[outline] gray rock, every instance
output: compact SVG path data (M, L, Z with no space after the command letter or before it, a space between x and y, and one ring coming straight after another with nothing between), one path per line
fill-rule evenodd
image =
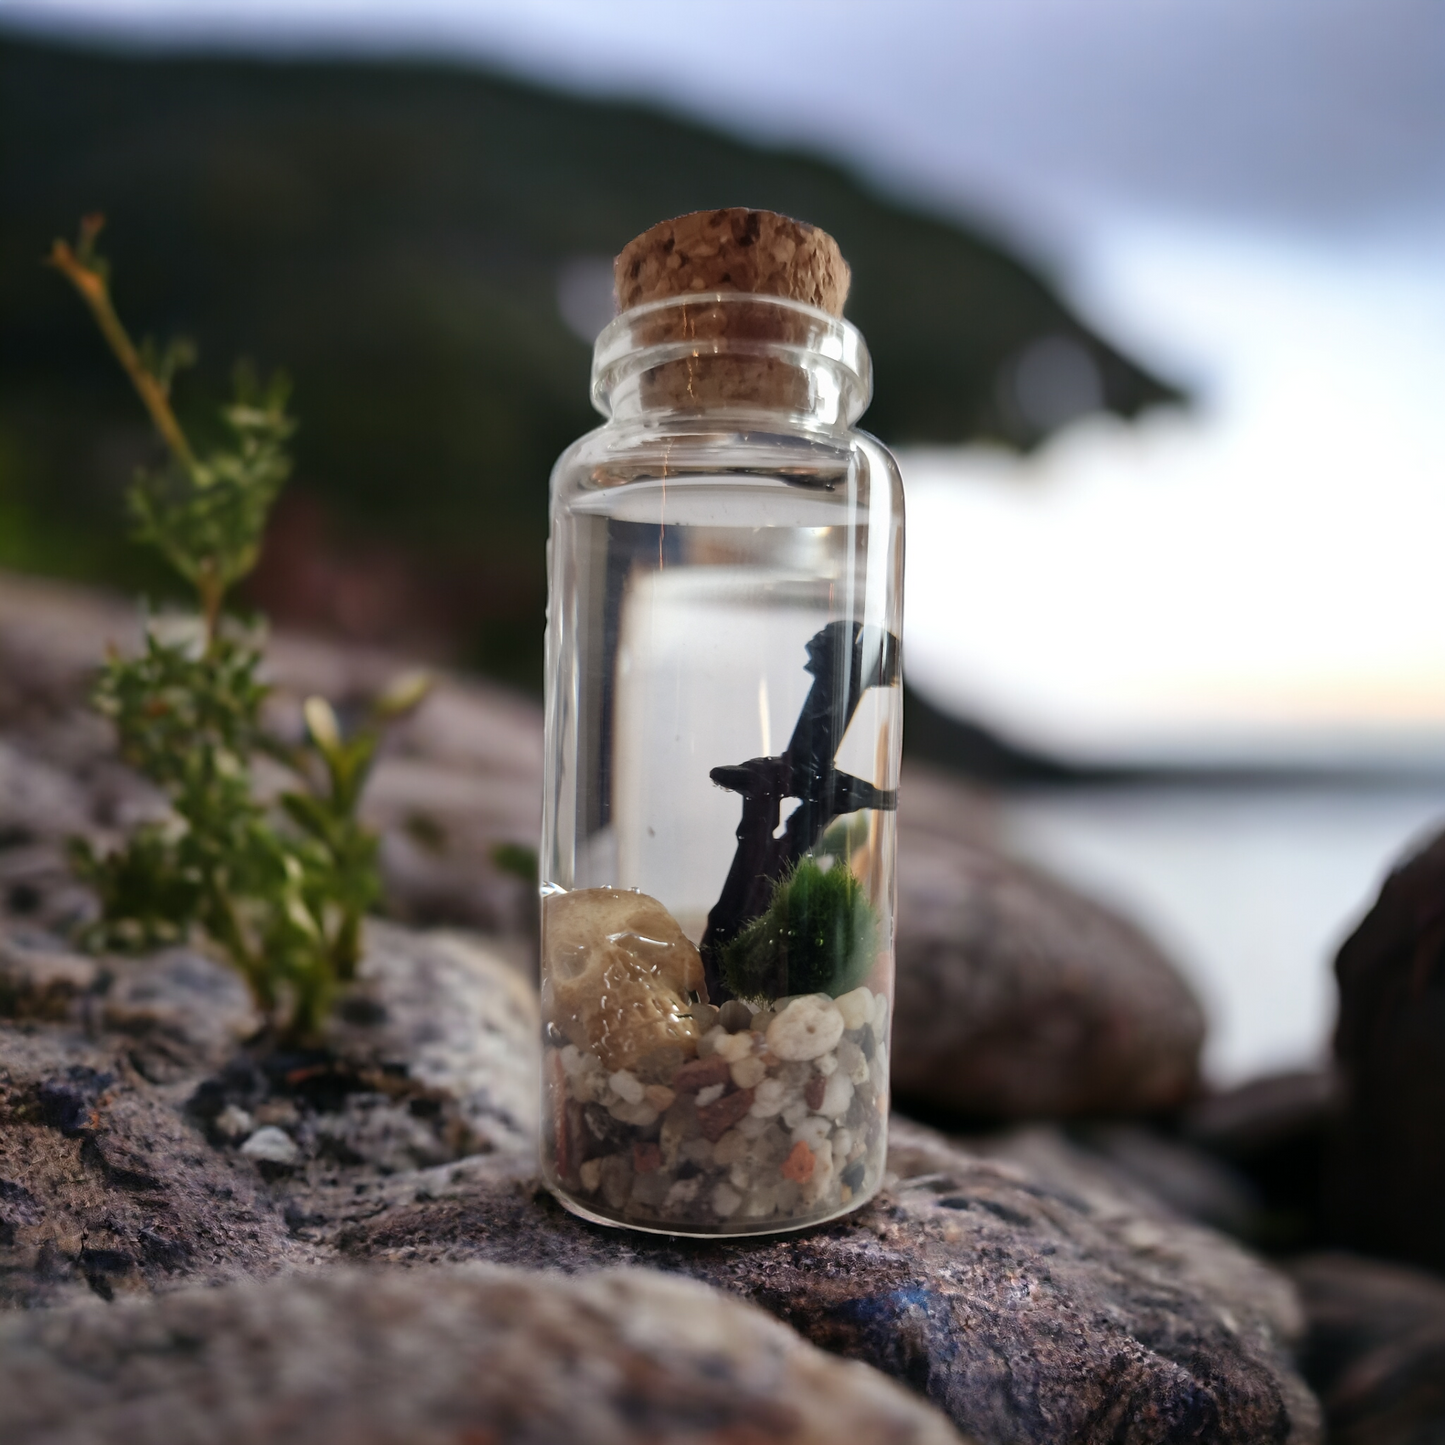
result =
M63 1029L0 1026L0 1304L34 1306L92 1292L108 1299L114 1294L269 1273L312 1257L308 1247L290 1238L279 1209L249 1163L211 1148L178 1112L179 1099L149 1084L128 1062L123 1049L98 1047Z
M1118 915L969 838L910 824L908 778L904 779L899 812L899 882L893 1063L893 1088L906 1100L967 1116L1012 1119L1148 1113L1179 1105L1195 1087L1204 1028L1202 1009L1180 976L1148 937ZM925 816L946 814L934 797ZM948 786L934 778L926 785L935 792ZM966 824L968 801L962 798L958 810Z
M0 738L0 830L12 839L21 834L28 838L59 836L84 828L90 820L89 800L84 788L63 771Z
M422 933L373 920L367 926L359 984L329 1028L327 1042L343 1058L361 1068L403 1075L416 1085L456 1101L461 1119L475 1143L466 1153L489 1149L532 1149L539 1129L540 1010L536 991L502 955L455 931Z
M1325 1406L1330 1440L1337 1445L1438 1445L1445 1437L1445 1280L1423 1272L1342 1253L1304 1257L1292 1266L1308 1321L1308 1336L1302 1356L1303 1369Z
M357 1270L178 1294L159 1300L13 1320L0 1324L0 1437L16 1445L331 1445L447 1445L506 1441L526 1445L620 1445L734 1441L751 1445L946 1445L961 1439L940 1415L875 1371L825 1355L761 1312L694 1283L641 1270L612 1270L574 1279L474 1266L419 1274Z
M243 1156L260 1162L285 1165L294 1163L299 1153L295 1141L279 1127L268 1125L256 1130L240 1146L240 1152Z
M220 1068L234 1055L243 1041L258 1031L262 1022L243 979L225 962L194 950L177 948L140 958L119 957L105 960L104 987L91 1002L92 1023L106 1034L127 1043L129 1060L150 1082L173 1082L199 1071Z
M1142 1192L1119 1188L1104 1164L1043 1135L1014 1141L1014 1157L983 1160L918 1127L895 1121L890 1166L898 1181L858 1214L806 1234L734 1243L667 1240L603 1230L575 1219L550 1201L524 1163L496 1157L425 1200L394 1206L336 1231L337 1246L348 1257L419 1265L477 1259L576 1272L613 1262L642 1264L691 1275L757 1302L823 1348L876 1365L926 1394L963 1429L987 1440L1124 1445L1178 1441L1303 1442L1317 1440L1317 1407L1287 1358L1300 1321L1289 1283L1223 1237L1181 1219Z
M1340 1082L1334 1071L1320 1068L1263 1076L1199 1099L1180 1118L1182 1139L1216 1157L1235 1177L1247 1180L1255 1201L1254 1218L1248 1233L1279 1253L1319 1248L1331 1238L1325 1215L1324 1183L1328 1158L1339 1128L1342 1109Z
M1190 1108L1182 1120L1187 1137L1223 1157L1242 1162L1259 1159L1287 1147L1303 1135L1321 1135L1338 1123L1341 1100L1340 1081L1332 1069L1296 1070L1261 1076L1198 1099Z
M1240 1238L1251 1238L1258 1228L1262 1200L1247 1178L1228 1164L1201 1149L1133 1123L1091 1123L1075 1127L1069 1135L1075 1143L1107 1160L1117 1172L1137 1183L1183 1216Z
M77 954L62 940L37 929L0 927L0 1019L61 1020L69 1017L80 999L97 985L102 972L96 960Z
M1440 834L1392 871L1369 913L1339 951L1335 966L1340 995L1334 1052L1342 1083L1342 1114L1326 1184L1332 1239L1355 1249L1445 1271L1445 970L1445 834Z

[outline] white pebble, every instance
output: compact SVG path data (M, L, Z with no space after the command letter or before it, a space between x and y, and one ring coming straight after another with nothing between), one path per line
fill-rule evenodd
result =
M775 1077L767 1077L755 1089L753 1103L749 1112L752 1117L761 1120L769 1119L782 1111L789 1101L790 1091L784 1081Z
M829 1120L811 1113L792 1127L791 1137L794 1143L803 1142L816 1154L821 1146L830 1137L832 1126Z
M872 1024L875 1034L880 1041L886 1039L889 1014L889 1006L887 996L881 993L876 996L874 1002Z
M813 1060L831 1051L839 1041L844 1030L843 1018L832 1000L822 995L806 995L794 999L783 1012L778 1015L768 1029L767 1044L772 1053L780 1059L791 1061Z
M804 1187L803 1196L806 1202L815 1203L826 1196L834 1182L835 1171L831 1145L825 1140L814 1151L815 1158L813 1175Z
M827 1053L814 1061L814 1067L820 1075L827 1079L839 1068L839 1061L836 1053Z
M571 1075L582 1075L600 1072L602 1068L600 1059L589 1051L583 1050L572 1044L567 1044L561 1051L560 1057L565 1072Z
M715 1158L714 1147L705 1138L699 1137L684 1142L680 1151L683 1158L693 1163L703 1166L712 1164Z
M585 1161L580 1165L579 1174L583 1190L589 1193L594 1193L600 1188L602 1159L595 1158Z
M761 1136L771 1125L771 1116L765 1115L758 1115L755 1109L744 1116L737 1125L736 1132L740 1133L746 1140L754 1140Z
M855 1087L864 1083L869 1079L869 1062L858 1045L845 1038L838 1044L836 1054L840 1067Z
M295 1141L278 1126L264 1126L253 1133L240 1147L241 1154L256 1161L280 1164L292 1164L297 1157L298 1151Z
M845 1128L840 1127L834 1131L831 1140L833 1154L835 1159L846 1159L852 1150L853 1144L851 1132Z
M702 1036L698 1044L698 1058L710 1057L717 1049L720 1042L732 1037L720 1026L715 1026Z
M765 1218L774 1212L777 1206L777 1188L771 1185L758 1185L749 1192L743 1212L746 1218Z
M735 1034L725 1034L715 1041L712 1052L725 1059L731 1064L740 1062L752 1053L753 1045L753 1035L745 1030Z
M734 1083L740 1089L754 1088L766 1077L767 1067L763 1060L755 1055L751 1055L731 1065L731 1076Z
M835 999L835 1003L844 1020L845 1028L849 1030L859 1029L872 1021L875 1005L874 996L866 986L861 986Z
M608 1079L609 1086L616 1095L628 1104L639 1104L644 1098L644 1086L636 1076L627 1070L618 1070L610 1075Z
M805 1100L797 1099L782 1110L782 1120L785 1126L794 1130L811 1112Z
M711 1201L714 1212L720 1218L727 1218L737 1211L742 1202L742 1195L726 1182L720 1182L714 1189Z
M854 1087L847 1075L839 1072L828 1079L818 1113L830 1119L837 1119L846 1114L854 1094Z
M887 1058L886 1050L880 1045L877 1049L870 1064L870 1079L875 1095L881 1097L886 1089L888 1081Z
M222 1134L232 1139L248 1137L256 1128L253 1116L247 1111L234 1104L228 1104L215 1119L215 1127Z
M656 1122L660 1116L658 1110L644 1100L634 1104L622 1101L613 1104L607 1109L610 1115L621 1122L635 1126L645 1128Z
M722 1082L707 1087L699 1091L696 1096L697 1105L701 1108L713 1103L722 1096L725 1086Z
M697 1198L697 1191L702 1188L702 1174L694 1174L691 1179L680 1179L668 1190L665 1202L669 1208L676 1209L679 1205L690 1204Z

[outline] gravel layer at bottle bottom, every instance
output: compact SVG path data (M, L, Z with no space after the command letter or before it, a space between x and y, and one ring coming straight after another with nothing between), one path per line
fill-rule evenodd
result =
M888 1000L863 986L836 1000L818 994L773 1002L740 1025L735 1004L723 1025L716 1007L697 1005L692 1013L703 1029L693 1058L677 1046L661 1047L629 1069L609 1073L596 1055L570 1043L546 1049L553 1155L560 1190L596 1214L649 1227L723 1233L771 1225L785 1227L829 1217L872 1194L881 1177L886 1147Z

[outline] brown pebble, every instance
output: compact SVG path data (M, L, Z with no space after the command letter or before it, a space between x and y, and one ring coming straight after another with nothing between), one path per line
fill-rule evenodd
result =
M662 1160L661 1150L655 1142L638 1142L633 1145L632 1158L634 1171L638 1174L645 1174L653 1172L661 1166Z
M752 1105L754 1091L750 1089L740 1089L698 1109L697 1116L702 1134L709 1142L714 1144L748 1112Z
M804 1090L804 1098L810 1110L817 1111L821 1106L826 1090L826 1079L815 1071L809 1078Z
M799 1140L794 1145L791 1151L781 1166L781 1173L787 1178L800 1184L808 1182L812 1177L815 1166L815 1157L812 1151L804 1141Z
M692 1061L679 1068L670 1081L670 1085L676 1092L694 1094L709 1086L730 1081L731 1075L731 1066L727 1060L716 1055Z

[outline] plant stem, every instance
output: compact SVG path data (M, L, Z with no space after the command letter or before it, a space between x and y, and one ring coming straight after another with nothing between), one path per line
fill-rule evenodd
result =
M170 405L164 386L147 368L113 307L104 275L81 259L66 241L56 239L47 261L66 276L91 311L103 335L128 375L163 439L193 480L200 481L203 475L201 466L181 428ZM92 236L99 228L99 218L87 218L86 231Z

